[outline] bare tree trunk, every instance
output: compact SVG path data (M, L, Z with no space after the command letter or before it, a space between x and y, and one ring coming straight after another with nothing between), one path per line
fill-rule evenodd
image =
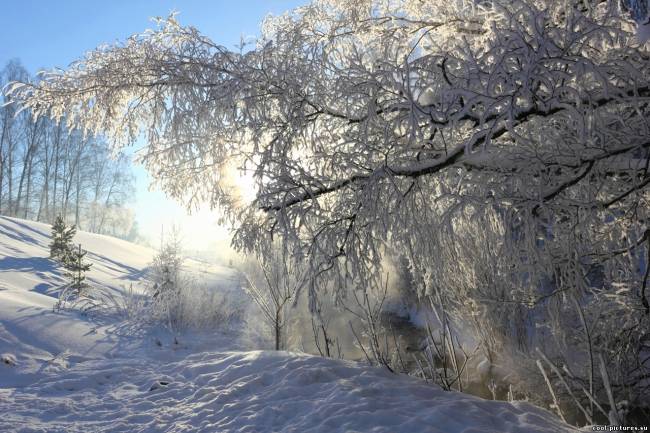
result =
M281 320L281 309L277 309L276 311L275 318L275 351L280 350L281 334L282 323Z
M105 201L104 209L102 210L102 214L98 228L97 233L102 233L110 203L110 200L117 181L117 178L114 176L112 180L111 185L107 194Z
M37 217L37 221L41 221L44 220L50 222L49 213L49 194L50 172L51 162L50 155L48 152L48 148L51 146L48 146L50 136L48 135L45 140L45 143L43 147L44 151L44 161L43 184L41 191L39 207Z
M1 154L2 150L1 146L0 149L0 214L4 213L3 212L3 205L2 194L4 183L4 159Z
M33 147L33 139L31 139L29 144L27 148L25 156L23 160L23 164L20 177L16 199L14 206L14 214L18 215L20 211L20 206L23 195L23 188L27 173L27 168L31 155Z
M80 195L81 185L80 168L78 167L76 171L76 186L75 209L75 224L79 229L79 221Z
M18 215L20 211L20 204L22 197L23 186L26 172L26 167L24 164L21 172L16 199L14 203L13 215Z
M61 124L59 123L56 128L55 141L54 152L55 162L53 174L54 176L53 192L52 203L52 212L51 214L54 218L57 214L57 202L56 204L57 196L58 177L60 158L60 147L62 128Z
M33 179L32 179L33 157L28 164L27 179L27 183L26 187L24 205L24 219L28 219L29 214L30 210L30 202Z
M2 214L3 205L2 194L3 189L4 185L5 159L4 152L3 152L5 140L7 135L7 128L8 130L6 115L3 123L2 133L0 135L0 214Z
M37 119L33 124L33 128L29 150L29 156L27 159L26 171L27 169L26 180L27 184L26 185L24 205L24 218L27 219L31 210L30 208L31 204L31 198L33 183L33 174L34 160L39 148L40 140L40 136L42 132L41 128L43 124L43 120Z
M42 220L48 221L48 217L47 213L48 209L48 178L46 173L44 180L43 186L41 192L39 206L37 215L36 220L39 221L44 221ZM44 218L43 212L45 212L45 216Z
M78 142L72 158L71 159L71 164L69 173L67 173L64 207L64 213L67 214L68 206L69 206L72 193L73 186L80 170L81 159L86 145L89 141L83 140L80 136L71 136L71 140L74 144L75 140Z
M7 144L9 144L8 148L7 161L7 176L8 194L7 201L9 210L8 214L12 216L12 207L13 185L13 156L12 158L13 150L13 144L10 136Z

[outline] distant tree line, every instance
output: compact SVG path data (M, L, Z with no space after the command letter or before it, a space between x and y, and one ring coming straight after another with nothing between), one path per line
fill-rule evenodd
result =
M9 97L0 93L0 214L52 223L58 215L83 230L131 239L138 235L133 212L125 206L134 193L134 177L131 172L128 159L126 155L113 156L107 142L96 136L84 134L79 130L69 130L62 121L57 122L42 116L34 119L30 110L19 111L16 104L7 104ZM33 80L18 60L10 60L0 72L0 88L15 80L28 81Z

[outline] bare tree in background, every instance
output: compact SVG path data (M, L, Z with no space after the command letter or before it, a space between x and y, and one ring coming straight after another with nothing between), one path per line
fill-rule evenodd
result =
M133 223L133 214L125 207L133 194L134 179L130 171L129 158L122 154L114 155L105 140L83 133L79 130L68 130L62 122L55 121L45 116L33 117L29 110L19 110L7 95L0 97L0 214L53 223L55 215L62 215L81 229L123 237L129 236ZM0 87L11 81L18 80L29 81L29 75L16 59L7 64L0 75Z

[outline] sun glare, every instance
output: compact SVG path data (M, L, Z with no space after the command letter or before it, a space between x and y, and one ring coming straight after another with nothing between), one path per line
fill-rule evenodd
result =
M257 192L257 188L252 170L239 168L238 169L234 164L225 169L225 186L230 189L230 193L236 198L240 205L245 206L250 205L255 199Z

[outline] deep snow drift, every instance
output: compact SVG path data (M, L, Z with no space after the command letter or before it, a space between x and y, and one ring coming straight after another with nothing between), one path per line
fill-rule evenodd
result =
M229 332L185 333L175 340L163 330L139 328L133 320L118 316L85 316L73 311L51 312L57 287L64 283L60 273L48 257L49 225L0 217L0 357L0 432L408 432L555 432L573 431L549 413L525 403L494 402L443 390L411 378L355 363L284 352L234 351L254 348ZM81 232L74 239L89 251L87 258L95 264L88 276L91 282L117 291L143 278L154 251L119 240ZM207 285L237 295L237 275L233 270L191 261L188 265Z

